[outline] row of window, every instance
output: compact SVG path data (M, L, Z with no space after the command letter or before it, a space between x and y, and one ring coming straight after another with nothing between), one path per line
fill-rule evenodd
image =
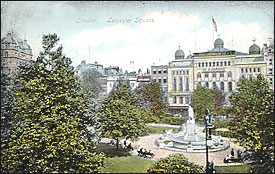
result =
M260 72L260 68L241 68L241 73L249 73L256 72Z
M179 97L174 96L173 99L173 103L176 104L177 104L178 99L176 98L179 98L179 104L183 104L184 97L181 96ZM189 104L190 102L189 97L185 97L185 104Z
M158 82L157 79L153 79L153 82L166 83L167 83L167 79L158 79Z
M172 74L175 75L189 75L189 71L187 70L182 70L180 71L172 71Z
M189 78L187 77L185 77L185 90L188 91L189 89ZM179 91L183 91L183 79L181 78L179 78ZM173 83L173 90L175 90L176 92L177 88L177 80L178 79L174 78Z
M215 61L211 62L198 62L198 67L208 67L223 66L230 66L231 64L231 62L229 61L219 61L213 62Z
M217 82L211 82L213 83L212 88L213 89L217 88L221 90L222 91L224 91L225 87L225 82L220 82L220 88L218 87ZM228 82L228 91L230 91L231 93L232 89L232 82ZM208 88L209 88L209 83L212 83L210 82L205 82L204 86ZM203 83L199 82L198 81L197 86L202 86L202 84Z
M204 78L209 78L209 74L211 74L211 73L202 73L204 74ZM212 78L216 78L217 77L217 73L215 72L212 73L212 74ZM197 78L202 78L202 74L200 72L198 73L197 74ZM224 72L220 72L219 75L220 78L224 77ZM227 74L228 77L232 77L232 73L230 70Z
M153 74L157 74L157 71L159 75L160 74L165 73L163 74L167 73L167 72L166 68L165 70L161 71L163 70L157 70L159 71L153 70Z

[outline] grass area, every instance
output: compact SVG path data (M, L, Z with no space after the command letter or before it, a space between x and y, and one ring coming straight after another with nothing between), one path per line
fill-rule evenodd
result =
M126 156L128 157L117 157L109 158L105 168L103 171L103 173L147 173L147 171L152 164L154 163L153 161L142 158L130 156Z
M175 128L165 127L158 127L150 126L146 126L146 128L148 131L148 133L152 134L163 133L167 130L172 129L174 133L175 132L179 132L179 129Z
M217 166L215 167L216 173L248 173L249 171L249 167L250 169L251 165L235 165L233 166Z

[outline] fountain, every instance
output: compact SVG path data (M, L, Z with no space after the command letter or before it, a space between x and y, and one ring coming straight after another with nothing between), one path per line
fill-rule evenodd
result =
M188 110L188 119L186 122L186 124L182 124L179 133L175 133L169 132L163 136L156 140L156 144L161 148L167 149L170 150L188 152L205 152L206 146L205 135L206 134L201 131L198 130L203 128L196 125L195 120L193 108L189 105ZM212 140L208 140L207 142L209 147L209 151L211 152L223 150L229 148L229 142L222 139L221 136L213 136L212 134Z

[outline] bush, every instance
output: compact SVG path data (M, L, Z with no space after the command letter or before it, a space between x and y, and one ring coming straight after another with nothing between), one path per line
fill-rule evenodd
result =
M197 165L193 163L188 161L182 154L173 154L166 158L162 159L158 162L153 164L147 171L149 173L202 173L204 172L202 167Z
M186 119L184 118L174 117L171 116L167 117L161 118L163 119L159 122L163 124L180 125L186 122Z
M229 125L231 121L231 119L224 119L226 120L217 121L213 123L213 126L216 128L228 128Z

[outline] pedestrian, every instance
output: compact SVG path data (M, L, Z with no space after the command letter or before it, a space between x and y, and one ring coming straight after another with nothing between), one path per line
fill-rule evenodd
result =
M232 147L231 153L231 155L234 159L234 149Z

